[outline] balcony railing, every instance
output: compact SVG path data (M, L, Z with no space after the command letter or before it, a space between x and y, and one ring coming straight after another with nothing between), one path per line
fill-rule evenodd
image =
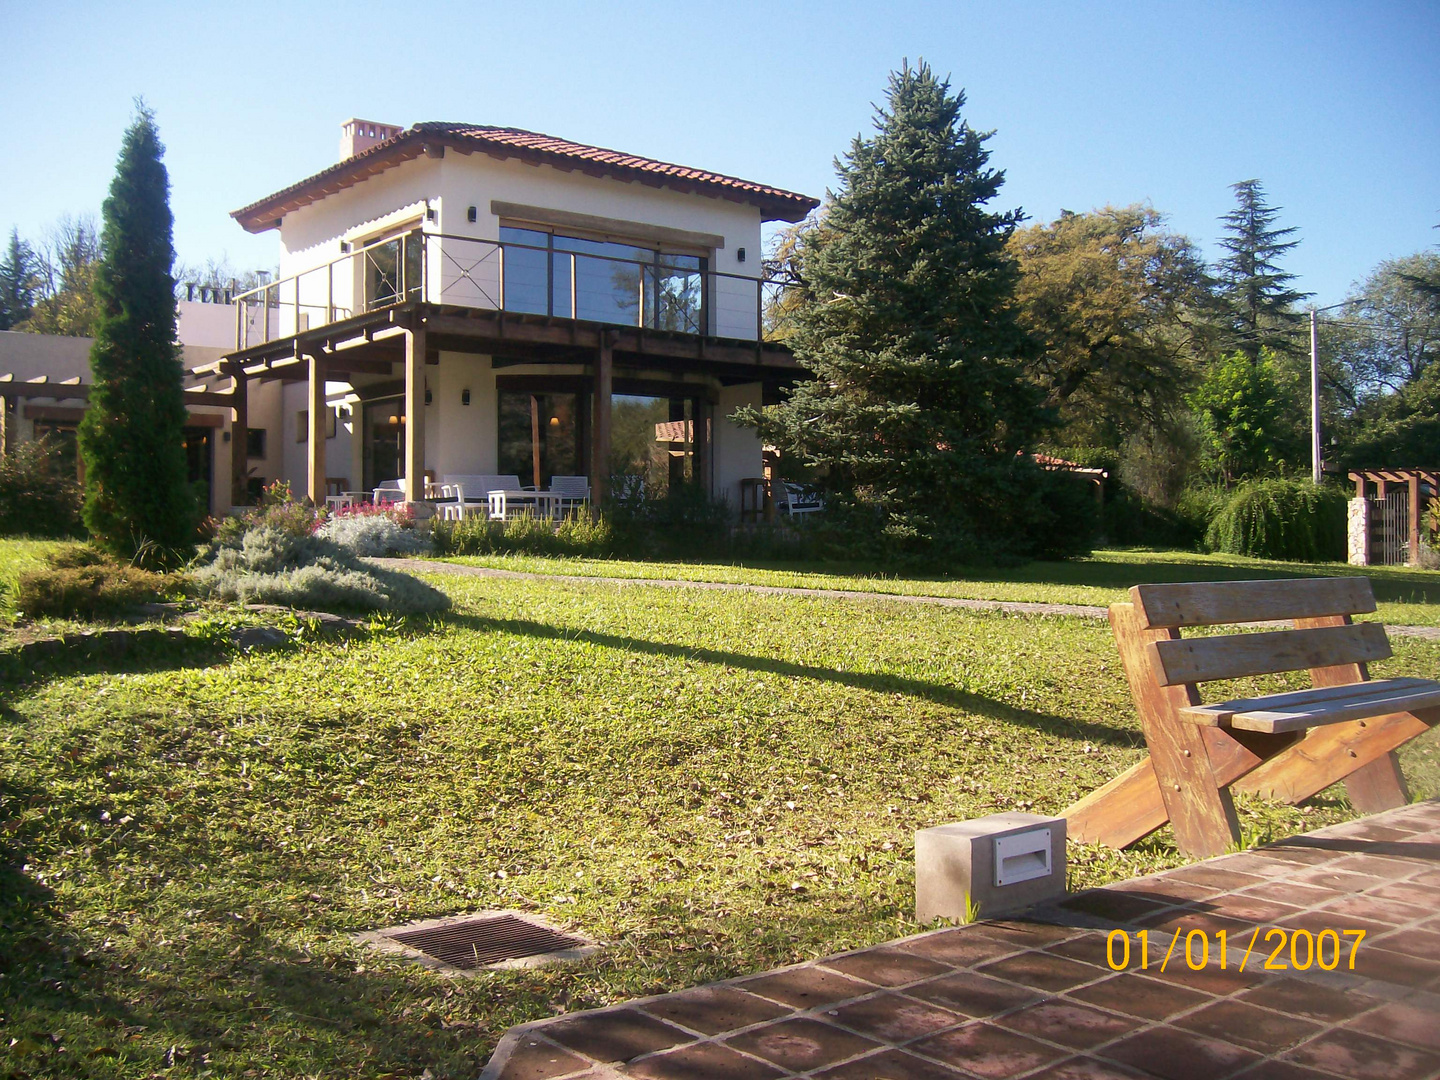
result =
M367 313L418 301L754 341L767 339L767 316L787 283L705 269L699 259L659 254L646 261L416 230L349 251L329 262L236 296L236 350L243 350Z

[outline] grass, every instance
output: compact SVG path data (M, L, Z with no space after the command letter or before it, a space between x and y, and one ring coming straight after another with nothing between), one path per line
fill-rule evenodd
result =
M807 598L433 576L456 602L444 619L260 657L212 653L198 645L132 659L124 670L54 669L5 690L0 725L0 1045L10 1045L0 1074L62 1077L475 1076L504 1029L518 1022L749 972L913 932L913 830L1008 808L1053 812L1139 758L1141 741L1109 631L1100 623ZM607 942L604 952L572 968L491 973L456 982L352 944L350 933L409 920L485 908L531 909ZM1179 863L1165 831L1128 852L1073 847L1071 881L1080 887ZM1243 802L1246 837L1281 835L1349 816L1343 793L1332 790L1301 809ZM1403 639L1376 675L1432 673L1440 667L1440 644ZM1417 794L1440 792L1434 740L1404 754Z
M1124 599L1130 585L1148 582L1361 575L1371 577L1379 606L1374 618L1393 624L1440 626L1440 572L1403 567L1354 567L1341 563L1306 564L1177 551L1103 550L1086 559L1063 562L1034 562L1011 568L987 567L967 568L945 576L879 574L866 567L829 564L653 562L621 559L584 559L502 555L454 557L446 561L511 570L587 577L658 578L998 600L1101 605Z

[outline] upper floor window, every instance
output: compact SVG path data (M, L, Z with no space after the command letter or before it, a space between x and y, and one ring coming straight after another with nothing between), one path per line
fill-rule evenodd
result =
M504 247L504 306L507 310L691 333L706 332L704 277L708 260L699 256L667 252L648 246L587 239L527 228L501 226L500 237Z

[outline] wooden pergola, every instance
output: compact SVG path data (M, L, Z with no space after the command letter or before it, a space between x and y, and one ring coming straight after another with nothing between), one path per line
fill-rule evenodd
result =
M1363 499L1372 493L1383 500L1390 494L1392 488L1402 488L1408 493L1408 532L1409 564L1419 565L1421 536L1420 529L1423 489L1428 489L1432 498L1440 493L1440 469L1398 469L1355 470L1348 472L1349 479L1356 484L1356 497Z

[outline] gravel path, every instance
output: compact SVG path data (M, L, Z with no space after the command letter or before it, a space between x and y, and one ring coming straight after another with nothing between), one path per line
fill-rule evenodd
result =
M999 611L1016 614L1074 617L1104 620L1108 616L1104 606L1090 605L990 600L888 593L868 591L774 586L661 578L622 578L515 571L422 559L395 558L378 560L395 568L417 573L431 573L516 580L539 580L587 585L637 586L749 592L757 594L903 603L982 611ZM1386 625L1387 634L1440 641L1440 627Z

